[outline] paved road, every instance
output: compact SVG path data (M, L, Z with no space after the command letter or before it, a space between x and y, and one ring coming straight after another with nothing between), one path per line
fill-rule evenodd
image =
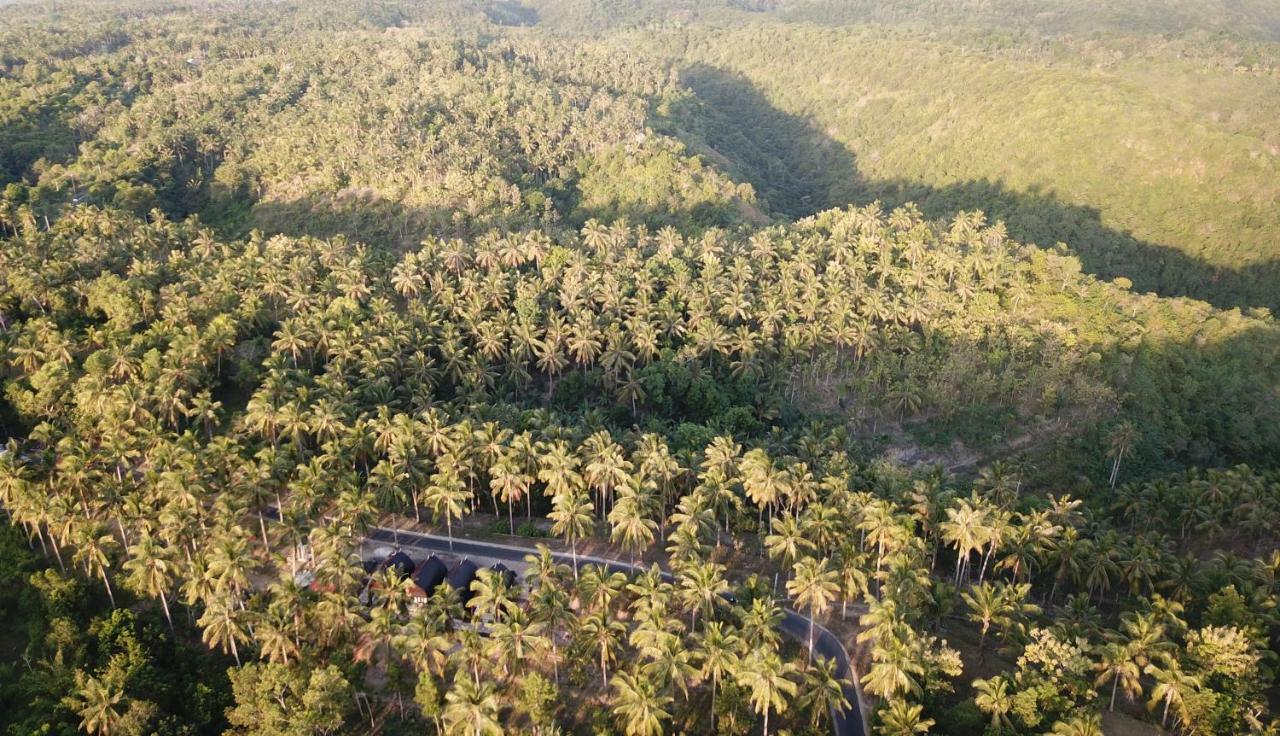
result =
M430 553L449 553L459 556L469 556L520 563L532 550L525 547L457 538L453 538L451 550L449 539L445 537L379 527L368 533L368 540ZM844 681L844 694L851 706L850 710L833 712L833 732L835 736L864 736L863 722L859 710L858 694L851 678L848 655L839 639L824 627L814 622L814 648L816 652L837 662L836 674ZM806 648L808 643L810 619L787 608L781 625L782 631ZM580 555L577 559L578 564L593 564L628 574L634 574L643 570L622 562ZM553 552L553 556L558 562L573 565L571 554ZM664 578L671 580L670 573L664 573Z

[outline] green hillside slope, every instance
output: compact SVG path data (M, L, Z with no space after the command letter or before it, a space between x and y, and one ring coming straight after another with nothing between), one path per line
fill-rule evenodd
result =
M970 42L949 33L937 38L882 29L838 30L765 24L741 29L653 35L654 43L673 58L699 99L677 114L677 125L706 143L709 157L753 184L767 206L790 217L846 202L918 203L927 215L941 217L977 207L1006 222L1015 237L1047 247L1064 241L1091 272L1107 278L1126 276L1141 290L1206 299L1222 305L1280 305L1280 78L1270 71L1234 71L1218 57L1176 45L1135 51L1132 59L1106 46L1001 44L991 37Z

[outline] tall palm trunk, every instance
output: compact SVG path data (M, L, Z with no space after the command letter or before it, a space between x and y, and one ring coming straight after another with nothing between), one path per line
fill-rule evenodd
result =
M993 543L983 557L983 561L981 565L978 583L980 585L982 584L988 564L995 549L995 545Z
M118 514L114 517L122 539L126 547L130 546L131 542L127 531L122 521L122 516Z
M59 565L60 570L65 573L66 571L65 565L61 556L59 547L55 540L50 539L50 542L53 549L54 555ZM42 548L44 548L44 540L42 534L40 537ZM46 547L44 551L46 555L48 551Z
M160 599L162 604L162 608L166 618L167 622L172 634L176 635L176 631L172 619L170 610L167 602L167 598L163 591L161 591Z
M711 732L715 733L716 708L717 696L718 677L712 677L711 709L710 717L711 723Z
M112 608L116 609L116 603L114 597L113 590L108 577L105 566L100 573L107 591Z
M260 530L262 537L264 548L269 556L271 553L270 544L265 523L265 519L260 511L258 515L259 517Z
M808 652L808 662L809 666L812 666L813 657L814 635L814 621L813 617L815 614L811 608L809 621Z
M576 547L576 537L571 540L571 553L573 561L573 569L575 584L577 583L579 574Z

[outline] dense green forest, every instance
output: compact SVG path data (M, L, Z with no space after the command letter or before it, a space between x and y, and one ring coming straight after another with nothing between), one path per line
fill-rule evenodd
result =
M697 98L679 122L699 134L711 158L723 154L773 209L795 216L851 202L917 203L931 218L977 208L1005 222L1013 238L1045 246L1066 243L1090 272L1105 278L1127 277L1139 290L1201 298L1222 306L1277 306L1280 255L1275 246L1280 180L1280 77L1269 47L1249 68L1250 44L1171 41L1021 39L1002 34L939 33L762 25L724 31L652 34L664 53L673 56Z
M588 0L528 0L522 3L496 1L484 6L490 19L501 24L539 25L554 31L586 34L673 20L682 23L740 23L763 19L834 26L867 24L913 26L934 29L962 27L975 30L1028 31L1043 35L1171 35L1202 34L1262 41L1280 41L1280 25L1268 0L1136 0L1127 4L1102 0L792 0Z
M1280 732L1280 324L1280 188L1280 12L1264 2L769 0L615 0L114 1L0 4L0 693L0 733L27 734L752 734L1275 734ZM528 555L511 581L484 565L455 588L465 542L503 545ZM421 583L425 552L402 564L380 545L412 533L435 535L451 582Z

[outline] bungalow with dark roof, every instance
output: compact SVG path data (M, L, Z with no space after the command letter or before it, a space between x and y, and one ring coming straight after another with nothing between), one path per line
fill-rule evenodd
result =
M505 587L512 588L515 584L517 578L516 573L500 562L491 566L490 570L497 574L502 581Z
M460 602L464 605L474 595L470 585L476 578L478 569L477 565L469 559L465 559L450 571L446 579L447 583L457 592Z
M381 570L394 569L400 578L410 577L415 569L415 564L411 558L401 550L397 549L379 564L378 569Z
M376 593L382 587L377 574L385 571L391 571L401 580L411 576L416 566L412 559L403 551L396 549L375 564L358 598L362 604L373 605L377 598ZM369 562L365 560L365 569L369 572ZM411 598L414 592L410 590Z
M410 590L410 596L414 603L421 604L425 603L440 584L445 581L448 574L447 565L436 556L432 555L419 566L413 577L414 588Z

